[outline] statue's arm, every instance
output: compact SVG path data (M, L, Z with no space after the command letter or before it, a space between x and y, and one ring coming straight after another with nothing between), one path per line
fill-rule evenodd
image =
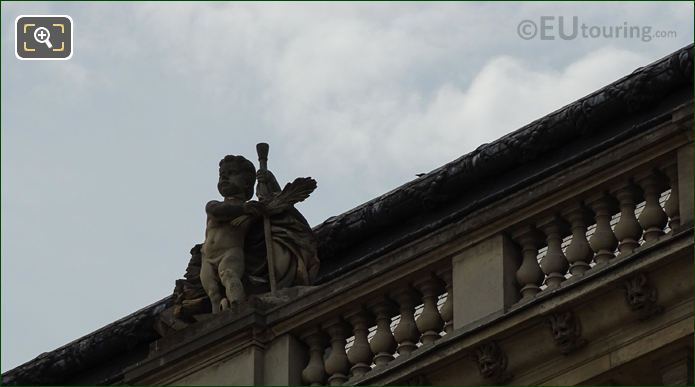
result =
M243 205L235 204L213 200L207 203L206 208L206 213L217 221L230 221L236 218L245 213Z

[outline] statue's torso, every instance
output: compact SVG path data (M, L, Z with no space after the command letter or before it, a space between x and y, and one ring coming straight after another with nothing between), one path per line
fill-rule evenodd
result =
M203 261L218 263L221 258L232 254L244 259L244 242L248 228L248 221L236 226L229 221L223 222L217 221L210 216L208 216L205 241L202 248L202 257Z

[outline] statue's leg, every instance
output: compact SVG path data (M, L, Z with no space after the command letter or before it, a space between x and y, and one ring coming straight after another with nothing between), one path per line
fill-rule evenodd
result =
M220 310L220 303L223 297L222 288L217 278L217 270L215 269L214 265L208 262L203 262L201 266L200 279L203 287L211 302L212 308L212 313L218 313Z
M242 281L241 280L244 273L245 266L244 261L244 257L237 254L229 254L222 259L218 268L221 281L226 291L226 296L230 304L236 303L245 300L246 296Z

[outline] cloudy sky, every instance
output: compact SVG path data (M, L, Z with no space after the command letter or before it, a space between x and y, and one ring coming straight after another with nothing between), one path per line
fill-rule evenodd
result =
M319 189L300 208L313 225L356 206L542 116L694 41L692 3L590 5L537 3L520 4L396 3L308 4L150 3L12 3L2 3L2 371L9 369L79 337L166 296L185 269L191 245L203 241L205 202L216 198L217 161L226 154L241 154L255 161L255 143L263 141L271 143L269 166L282 184L300 175L317 178ZM21 14L69 14L74 20L74 55L69 61L20 61L14 57L14 19ZM629 26L669 32L670 38L582 36L581 26ZM518 26L524 19L539 26L544 15L550 39L521 39ZM574 39L560 40L557 23L561 16L570 27L576 15L579 31Z

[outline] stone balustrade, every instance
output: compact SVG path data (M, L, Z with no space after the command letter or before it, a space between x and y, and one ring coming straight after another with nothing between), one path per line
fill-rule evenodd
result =
M567 280L578 280L589 272L599 270L620 258L628 256L645 244L654 243L667 233L672 232L680 227L677 178L675 159L671 158L656 164L649 164L614 180L577 194L571 199L544 211L509 228L508 233L517 245L522 259L516 273L520 302L526 302L545 292L556 290Z
M691 181L687 175L689 149L675 146L650 157L622 162L607 166L584 184L578 179L552 194L519 201L516 208L500 217L486 229L483 224L477 229L462 221L469 232L450 244L446 253L429 257L431 265L415 264L392 278L387 271L378 274L360 295L346 298L344 303L329 306L318 320L296 326L292 331L304 344L308 355L302 374L302 383L314 385L339 385L368 384L430 347L437 346L445 335L456 336L504 316L510 311L527 307L534 300L564 289L568 284L592 280L593 274L608 269L675 233L692 222L692 215L685 212L692 207L691 201L680 202L679 197L692 196ZM552 177L542 183L547 187ZM586 172L584 179L593 175Z
M620 173L614 173L610 179L598 180L557 200L547 200L521 216L508 216L513 223L474 244L470 244L449 259L439 260L435 267L422 267L404 277L389 279L387 275L382 275L383 283L370 294L343 305L336 305L334 312L324 313L319 320L302 326L296 334L306 346L308 353L306 365L302 372L302 382L309 385L348 385L368 381L373 374L387 370L395 359L410 356L423 348L436 344L442 337L503 314L541 296L563 288L568 283L591 279L590 274L600 271L679 230L681 224L676 151Z
M385 286L391 290L365 298L364 302L352 306L349 310L333 315L325 321L317 322L305 331L300 337L309 350L309 359L302 373L302 382L308 385L335 385L350 384L350 379L363 377L373 370L386 367L397 357L409 356L423 346L431 345L453 329L453 305L451 297L452 282L451 267L431 272L421 273L411 281Z

